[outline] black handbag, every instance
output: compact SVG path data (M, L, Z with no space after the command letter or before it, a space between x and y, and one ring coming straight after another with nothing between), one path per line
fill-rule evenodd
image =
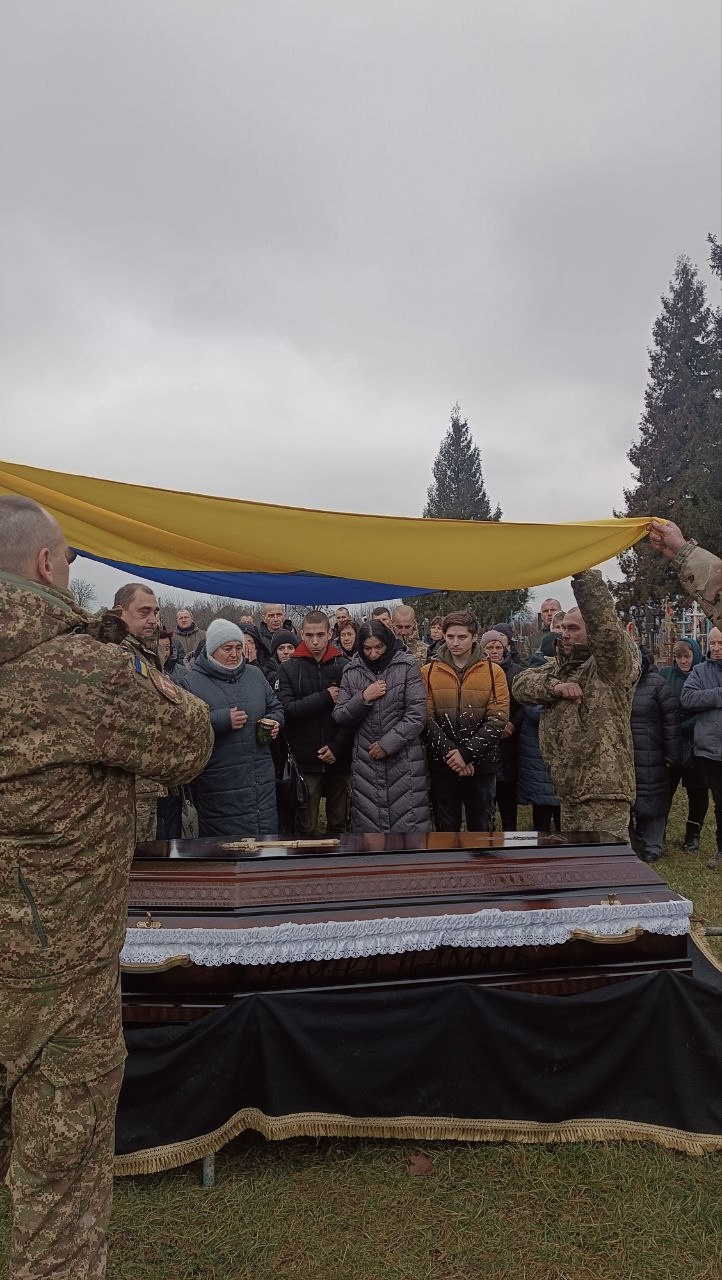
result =
M684 734L682 742L682 750L680 763L683 770L690 770L694 765L694 745L693 736Z
M302 806L308 803L309 795L308 788L303 774L293 754L289 750L278 785L281 795L286 802L292 806Z

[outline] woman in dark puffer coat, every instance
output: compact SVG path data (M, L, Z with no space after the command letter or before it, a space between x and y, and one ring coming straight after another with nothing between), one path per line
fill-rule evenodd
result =
M421 742L421 735L426 723L426 694L417 661L398 642L390 630L375 619L359 628L359 651L343 672L338 699L333 715L334 721L353 730L351 828L357 832L409 832L430 830L425 752Z
M656 862L662 855L662 845L669 806L669 768L680 762L682 750L682 732L679 705L668 684L653 666L650 655L641 649L641 674L635 690L631 714L636 786L636 798L632 813L642 848L639 856L646 862Z
M277 834L275 773L269 745L258 742L257 723L263 717L277 722L276 737L285 717L281 704L260 670L246 661L242 652L244 635L236 625L220 618L209 625L204 650L182 680L182 686L208 704L215 738L212 755L203 772L193 783L193 793L198 812L200 837L239 838Z
M692 852L699 849L701 830L708 810L709 794L701 764L692 752L691 763L684 767L680 764L669 770L670 805L681 779L688 796L688 812L683 847L685 851ZM659 674L666 681L679 702L687 678L693 667L703 660L698 645L688 640L678 640L673 647L673 665L659 669ZM695 715L684 710L681 725L683 737L693 743Z

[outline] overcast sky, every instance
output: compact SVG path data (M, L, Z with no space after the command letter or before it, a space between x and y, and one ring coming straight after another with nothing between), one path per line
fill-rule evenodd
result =
M436 452L457 398L479 445L489 496L509 520L577 520L610 516L631 476L626 456L640 417L651 329L679 253L688 253L708 280L706 234L720 227L720 5L716 0L157 0L36 0L5 6L0 34L1 203L0 208L0 458L133 482L278 503L420 516ZM120 576L84 568L106 597Z

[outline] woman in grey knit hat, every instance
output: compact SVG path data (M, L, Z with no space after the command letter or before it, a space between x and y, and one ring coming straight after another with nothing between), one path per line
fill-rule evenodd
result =
M240 628L226 619L215 619L208 628L204 650L180 684L208 704L215 737L215 745L207 766L192 786L199 819L199 836L221 838L260 837L277 833L275 774L269 742L277 736L284 719L282 707L260 669L246 661L243 655L244 635ZM260 720L270 721L268 725L259 727Z

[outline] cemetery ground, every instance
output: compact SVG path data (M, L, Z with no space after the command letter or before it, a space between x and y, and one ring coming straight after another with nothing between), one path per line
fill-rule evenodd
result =
M722 1151L695 1157L649 1143L573 1143L557 1146L511 1144L310 1139L273 1143L247 1133L224 1148L216 1157L216 1186L202 1189L199 1164L153 1176L116 1180L107 1280L365 1280L721 1280L722 1272ZM701 852L681 853L686 795L679 791L671 814L665 857L657 868L674 889L694 900L696 920L722 926L722 871L708 871L704 865L713 852L713 814L708 815ZM0 1263L4 1262L9 1228L9 1196L0 1191ZM710 949L722 963L722 938L708 940Z

